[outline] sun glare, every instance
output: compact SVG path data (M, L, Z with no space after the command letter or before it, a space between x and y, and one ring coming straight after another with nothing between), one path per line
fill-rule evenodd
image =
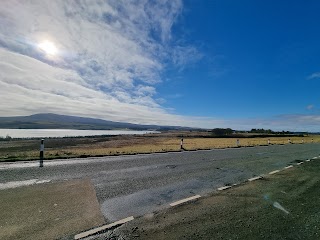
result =
M57 51L57 49L53 42L49 41L46 41L39 43L38 47L42 50L48 55L56 55Z

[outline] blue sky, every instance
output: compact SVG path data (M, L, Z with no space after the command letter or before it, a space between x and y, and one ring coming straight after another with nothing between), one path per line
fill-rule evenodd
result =
M181 73L176 72L172 74L184 79L177 88L172 86L171 92L180 91L181 99L169 102L183 114L217 116L223 118L270 117L281 114L307 114L313 112L307 109L307 105L316 105L318 101L319 80L307 78L319 70L320 50L320 33L318 29L320 18L318 13L320 5L318 1L309 2L295 1L281 1L277 3L270 1L185 1L185 11L181 18L180 23L174 27L175 31L186 35L186 39L191 43L197 45L204 55L203 59ZM167 92L167 86L162 91Z
M319 131L320 122L319 99L317 92L320 88L320 62L319 1L212 1L196 0L148 1L144 0L130 1L33 1L29 2L5 0L0 4L0 116L14 116L48 112L138 123L192 126L208 128L229 127L236 129L269 128L274 130Z

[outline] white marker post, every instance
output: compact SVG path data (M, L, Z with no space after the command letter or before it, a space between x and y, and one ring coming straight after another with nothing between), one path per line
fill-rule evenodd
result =
M291 141L292 140L288 139L288 143L291 143Z
M40 163L39 167L43 167L43 163L44 153L44 139L41 139L40 152Z
M236 146L239 147L240 143L239 139L237 139L236 142Z
M270 139L268 139L268 145L270 145Z
M183 150L183 139L182 137L180 145L180 149Z

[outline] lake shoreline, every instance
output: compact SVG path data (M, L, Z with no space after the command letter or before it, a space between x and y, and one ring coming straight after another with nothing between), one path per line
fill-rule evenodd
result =
M126 135L141 135L146 134L159 133L156 131L152 131L146 130L142 131L132 130L86 130L64 129L0 129L0 138L4 139L30 139L53 138L63 138L70 137L68 138L86 137L105 136L105 137L109 136Z

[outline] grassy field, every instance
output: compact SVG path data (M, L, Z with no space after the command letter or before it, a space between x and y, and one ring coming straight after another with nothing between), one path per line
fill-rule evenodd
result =
M45 159L66 158L77 157L100 156L128 154L147 153L175 151L180 151L180 141L182 136L184 139L184 150L191 150L223 148L237 147L236 142L237 138L211 138L206 135L201 136L188 133L179 133L175 134L153 134L141 136L111 136L83 138L67 138L45 139ZM10 161L39 159L39 148L40 140L22 140L0 141L0 161ZM265 138L258 137L252 138L239 138L240 146L250 146L267 145L270 138L270 144L288 144L289 137L271 137ZM315 142L320 142L320 136L314 136L296 137L291 137L291 143L296 144Z
M320 160L314 160L273 175L269 175L262 180L246 183L221 192L214 193L195 202L176 207L154 214L148 214L106 235L110 239L120 237L124 239L151 239L155 240L172 239L242 239L250 240L261 239L320 239L320 203L319 199L320 193L319 182Z

